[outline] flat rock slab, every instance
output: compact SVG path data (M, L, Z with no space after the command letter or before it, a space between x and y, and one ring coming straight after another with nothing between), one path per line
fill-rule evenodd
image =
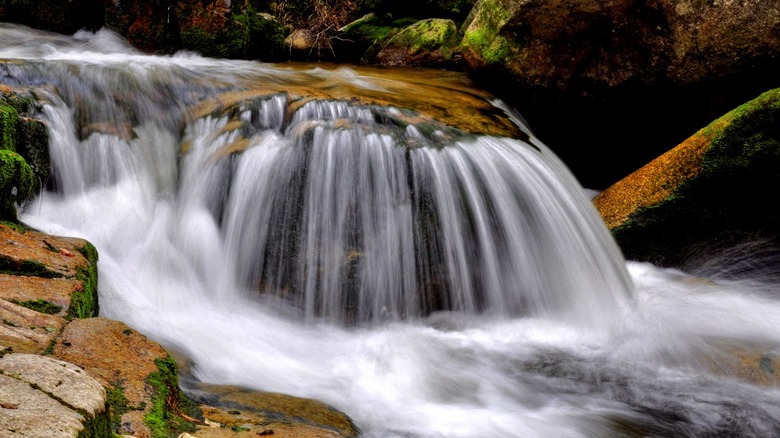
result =
M44 356L29 354L6 354L0 358L0 437L38 437L42 438L77 437L85 428L94 430L95 426L103 417L107 417L106 392L99 382L89 376L80 368L72 364Z

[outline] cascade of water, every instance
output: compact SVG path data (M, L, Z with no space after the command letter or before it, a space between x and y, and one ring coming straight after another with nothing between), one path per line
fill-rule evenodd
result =
M191 254L196 236L174 237L181 230L171 230L171 240L187 247L177 248L189 256L220 297L241 286L294 303L310 319L317 317L352 322L415 317L442 310L509 315L547 315L584 322L611 321L631 296L631 281L613 241L569 173L545 147L514 139L471 135L430 120L408 122L400 109L332 100L310 101L286 115L289 104L284 93L237 99L237 103L198 116L187 109L193 95L205 98L227 91L221 83L209 89L203 75L194 87L186 84L196 73L181 65L139 65L99 58L93 62L35 62L30 70L18 65L4 74L19 82L51 82L57 91L44 94L51 133L56 188L65 196L78 195L91 188L134 183L150 202L162 195L174 196L175 215L183 221L197 220L220 245L225 263L207 263L201 254Z
M299 90L314 90L316 98L337 87L374 96L403 91L397 79L371 77L349 69L303 71L254 63L208 60L196 56L148 57L135 52L108 32L64 38L0 24L0 57L23 60L0 63L0 83L32 87L42 103L50 134L54 181L22 214L23 221L51 233L89 238L99 249L101 315L122 320L192 358L194 376L205 382L239 385L321 399L352 415L368 437L615 436L624 432L660 436L774 436L780 431L778 391L711 373L710 365L734 356L712 345L763 346L762 364L777 355L779 306L772 296L778 285L761 283L760 295L738 283L725 286L638 264L626 266L603 224L565 166L532 135L525 141L508 137L471 135L409 110L338 99L306 99ZM328 320L388 321L348 329ZM410 91L409 101L426 93Z

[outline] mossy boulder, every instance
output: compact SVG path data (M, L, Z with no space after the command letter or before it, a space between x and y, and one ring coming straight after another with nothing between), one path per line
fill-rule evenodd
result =
M0 220L13 221L17 221L16 212L16 204L21 203L28 199L32 193L33 185L33 174L30 167L21 155L9 150L0 150Z
M780 207L773 193L780 184L780 89L774 89L731 111L699 131L682 143L601 193L594 199L594 203L628 259L654 262L659 265L678 267L708 251L718 251L724 248L755 241L780 245Z
M15 89L0 87L0 148L16 152L24 158L33 173L33 191L37 192L46 184L50 173L50 159L48 145L48 132L45 124L40 117L41 109L32 92L25 89Z
M480 0L464 24L461 50L465 66L476 82L517 108L529 123L536 135L561 157L586 187L603 189L680 142L698 128L763 91L780 86L780 31L780 18L776 3L759 0L734 1L722 0ZM602 158L620 154L620 161ZM631 138L630 148L626 144L625 138Z
M384 43L403 29L412 24L416 23L418 20L411 18L394 19L386 15L381 15L371 12L339 29L337 36L332 42L334 51L338 59L342 61L359 62L366 64L374 63L374 58L381 49Z
M441 67L454 67L457 61L458 33L455 23L448 19L425 19L417 22L404 28L387 40L375 57L374 62L382 66Z

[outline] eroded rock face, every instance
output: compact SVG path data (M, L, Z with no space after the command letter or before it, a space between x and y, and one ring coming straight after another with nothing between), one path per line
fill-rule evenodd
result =
M627 258L633 260L649 261L664 266L679 267L704 253L751 242L762 242L780 248L780 209L772 194L780 181L780 88L766 93L726 114L675 147L598 195L593 201Z
M684 139L701 126L764 90L780 86L780 3L757 0L735 1L659 0L479 0L464 30L462 50L465 63L477 82L512 102L528 120L538 135L562 157L586 186L604 188ZM605 154L619 157L617 166L604 159Z

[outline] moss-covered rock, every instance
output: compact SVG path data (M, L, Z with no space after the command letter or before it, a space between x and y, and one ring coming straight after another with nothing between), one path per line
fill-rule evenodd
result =
M48 134L46 126L40 118L40 107L31 91L23 89L0 88L0 149L15 151L24 158L33 173L33 191L37 192L45 185L49 177L50 169L50 159L48 145Z
M386 41L406 27L417 22L415 18L408 18L394 19L385 15L381 16L371 12L339 29L338 38L333 40L334 50L338 59L344 61L361 62L365 64L370 64L374 62L374 58Z
M33 174L30 167L21 155L9 150L0 150L0 220L13 221L17 221L16 212L16 204L21 203L28 199L31 195L33 190Z
M649 261L666 266L679 266L698 253L757 240L780 244L780 206L772 193L780 184L780 88L767 92L726 114L679 145L598 195L593 201L628 259Z
M85 319L74 320L66 326L53 348L53 354L60 359L81 365L88 374L99 381L108 391L113 414L114 431L118 433L157 438L177 437L181 432L195 430L192 421L203 417L195 405L179 389L178 370L176 363L162 347L121 322L98 317Z
M444 19L425 19L417 22L401 30L386 41L375 58L375 63L386 66L414 66L437 67L452 67L456 65L456 58L458 43L458 32L455 24L452 20Z
M561 157L586 187L603 189L685 139L690 133L734 107L763 91L780 86L780 77L776 73L780 67L780 17L775 3L758 0L734 1L724 0L479 0L463 27L461 50L465 67L477 83L518 109L534 130L535 134ZM602 159L619 153L621 160Z

